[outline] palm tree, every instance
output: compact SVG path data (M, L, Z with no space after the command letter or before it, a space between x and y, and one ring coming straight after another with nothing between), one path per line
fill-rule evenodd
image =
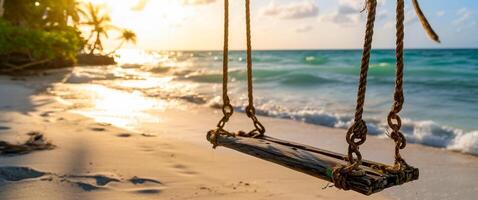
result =
M115 52L121 48L125 43L129 43L136 44L137 40L137 38L136 33L131 30L127 29L123 29L121 32L121 36L117 39L120 39L121 41L121 42L117 48L108 54L111 54Z
M90 44L90 40L95 42L89 45L90 50L89 54L93 54L96 49L101 52L103 51L103 47L101 39L110 37L107 32L115 27L111 25L111 20L110 16L102 11L103 7L99 5L93 5L91 2L87 4L85 15L87 22L81 23L85 25L91 26L91 32L89 37L86 41Z
M81 4L79 1L75 0L65 0L66 5L65 8L66 17L65 20L67 23L70 18L72 20L73 26L75 26L79 25L81 16L85 16L86 14L86 12L81 8Z

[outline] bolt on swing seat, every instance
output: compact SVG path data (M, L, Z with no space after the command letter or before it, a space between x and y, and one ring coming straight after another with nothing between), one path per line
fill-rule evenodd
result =
M366 123L362 119L363 107L365 99L366 81L370 57L371 47L377 2L377 0L366 0L367 18L365 41L362 58L357 104L354 123L347 132L346 139L349 146L347 155L342 154L288 141L278 139L264 135L265 129L256 117L253 102L252 65L252 56L250 22L250 0L246 0L247 67L248 85L248 95L249 103L245 110L248 117L252 119L255 129L249 132L240 131L236 133L228 132L224 127L234 112L227 93L228 71L228 0L225 0L225 8L223 74L223 117L219 122L216 129L210 130L207 134L207 138L215 147L221 146L281 165L286 167L333 183L338 189L351 190L367 195L375 193L387 188L419 179L419 170L407 164L400 154L400 150L405 148L406 142L405 138L400 131L401 120L398 114L401 110L404 102L403 91L403 70L404 66L403 57L404 15L404 0L397 0L397 38L396 49L397 67L395 87L394 103L387 120L391 130L390 137L395 141L395 164L392 166L362 159L359 146L365 142L367 133ZM422 12L416 0L412 0L417 14L428 35L435 41L439 42L438 37L429 24Z

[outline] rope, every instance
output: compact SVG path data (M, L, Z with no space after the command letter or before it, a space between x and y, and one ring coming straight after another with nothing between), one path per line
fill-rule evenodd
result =
M247 48L246 52L247 56L247 75L248 95L248 107L252 108L253 106L253 93L252 72L252 49L250 21L250 0L246 0L245 6L246 16L246 42Z
M366 92L367 80L371 50L372 48L373 31L375 19L377 0L368 0L367 7L368 12L364 45L361 62L361 67L358 90L357 95L357 101L355 114L354 123L349 129L347 136L347 141L349 145L349 149L348 153L349 159L350 164L354 164L355 167L361 164L361 156L358 150L359 146L364 143L366 139L367 129L366 125L362 118ZM358 158L356 159L352 158L354 153Z
M396 15L396 76L394 92L394 102L387 118L388 125L392 130L390 137L395 141L395 159L394 166L385 168L385 170L392 173L403 173L403 170L408 167L408 165L401 155L400 150L406 148L406 139L400 130L402 125L401 118L398 113L402 110L404 102L403 82L404 70L404 17L405 13L404 8L404 0L397 0ZM430 38L436 42L440 42L437 34L436 34L421 10L417 0L413 0L413 5L423 27Z
M228 94L228 56L229 48L228 50L229 21L229 0L224 0L224 36L223 59L223 85L222 90L223 104L222 108L223 116L218 123L216 130L212 130L208 132L208 139L211 134L220 134L225 133L230 134L228 131L224 130L224 127L229 120L232 115L234 111L233 107L230 103L230 100ZM218 145L214 145L214 147L216 146Z
M420 22L421 22L422 26L426 32L429 37L434 41L440 43L440 41L439 37L433 29L429 23L427 19L421 9L419 4L417 0L412 0L413 5L416 13L418 17Z
M400 149L405 148L406 144L406 140L404 136L400 130L402 124L401 119L398 113L402 110L403 105L404 101L403 86L404 60L404 14L404 0L397 0L396 15L396 75L394 97L394 102L392 106L391 110L387 118L388 125L392 130L390 137L394 140L395 144L395 163L393 167L388 167L386 171L393 172L397 172L401 171L404 167L408 166L405 161L400 154Z
M359 151L359 145L363 144L366 140L367 128L365 123L362 119L364 100L365 100L366 82L372 39L374 18L376 6L376 0L368 0L365 7L368 8L368 13L366 35L362 61L357 101L354 124L349 129L347 133L347 141L349 145L348 152L348 159L350 163L348 166L339 166L334 169L332 175L332 180L335 186L345 190L349 189L346 180L348 176L352 176L363 175L363 171L358 170L362 157ZM404 19L405 15L404 6L404 0L397 0L396 13L396 75L394 97L394 102L387 118L388 125L392 130L390 137L395 141L395 162L394 166L382 168L384 171L399 174L401 178L397 181L402 181L404 175L404 170L409 166L401 155L400 150L406 148L406 139L400 130L402 123L399 114L403 107L404 101L403 85L404 67ZM430 38L436 42L440 42L439 38L422 12L417 0L413 0L414 8L423 27ZM353 158L354 153L357 158Z
M265 132L265 128L259 121L256 116L256 113L253 101L253 83L252 60L252 48L251 35L250 4L250 0L245 0L246 20L247 49L246 51L247 57L247 74L248 96L248 105L245 110L248 117L252 119L255 129L254 129L248 133L242 132L244 131L239 132L239 135L244 136L254 137L258 137L263 136Z
M257 119L253 102L253 91L252 58L251 29L250 31L250 0L246 0L246 24L247 46L247 63L248 105L245 110L248 117L252 119L255 128L249 132L240 131L236 134L225 130L224 127L232 115L234 111L228 95L228 56L229 46L228 42L229 32L229 0L224 0L224 36L223 59L223 85L222 90L223 104L222 108L223 116L217 125L217 129L211 130L207 133L207 139L213 144L213 148L218 146L217 140L219 135L224 135L230 137L240 136L247 137L259 137L264 135L265 131L265 127Z
M225 0L224 7L224 36L223 57L223 105L227 105L231 102L229 102L228 91L228 51L229 51L228 47L228 43L229 39L228 40L229 30L229 4L228 0Z
M366 5L367 13L368 13L367 17L366 30L361 62L361 67L357 97L356 109L355 114L354 123L348 130L346 136L347 143L349 144L348 151L348 156L349 166L341 166L334 169L332 174L333 174L332 180L337 188L347 190L349 189L346 180L348 176L362 175L365 173L358 168L362 162L362 156L358 147L366 141L367 131L367 127L365 122L362 118L363 110L365 99L367 81L367 77L372 46L373 33L377 4L377 0L367 0Z

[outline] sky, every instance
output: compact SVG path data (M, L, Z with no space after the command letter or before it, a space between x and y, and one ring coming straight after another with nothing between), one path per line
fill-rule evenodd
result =
M363 42L366 12L360 13L365 0L251 0L252 24L253 49L360 49ZM137 33L138 41L136 45L128 45L127 48L138 48L150 50L221 50L223 43L223 0L82 0L105 5L110 13L114 25L131 29ZM478 48L478 0L419 0L422 9L442 41L441 45L437 44L428 39L417 18L410 0L405 0L406 4L405 33L405 48ZM394 48L395 38L395 0L379 0L373 47L378 48ZM245 11L244 0L230 0L230 49L245 49ZM106 42L106 48L114 49L117 42L111 39Z

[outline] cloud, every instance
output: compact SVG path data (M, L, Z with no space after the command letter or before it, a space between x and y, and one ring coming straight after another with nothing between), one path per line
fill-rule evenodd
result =
M447 13L445 11L441 10L442 11L437 11L436 14L438 17L441 17L445 15Z
M301 33L309 32L309 31L313 30L313 27L310 25L303 25L299 27L296 29L296 32Z
M472 11L465 7L460 9L456 12L456 15L457 17L452 23L459 28L456 29L457 32L461 32L465 30L468 30L477 26L477 22L476 20L472 18L474 14Z
M470 21L473 14L468 8L460 8L456 13L456 15L459 17L453 21L453 24L458 25L462 25L466 23L468 21Z
M273 1L266 7L262 10L262 14L266 16L272 16L279 17L285 19L300 19L305 18L314 17L318 16L319 12L319 8L318 7L314 1L306 0L304 0L304 1L278 5Z
M349 26L358 23L360 20L360 15L346 15L336 12L323 16L321 19L322 21L331 22L335 24L346 26Z
M329 13L325 15L320 19L323 21L331 22L333 23L344 26L349 26L358 23L360 20L360 11L363 10L363 5L362 1L352 0L340 0L338 5L338 9L334 12Z
M321 20L333 23L344 26L349 26L357 24L363 19L365 19L361 14L364 9L365 4L363 3L366 1L356 0L339 0L338 7L336 11L327 14L322 17ZM388 13L383 10L381 11L378 9L376 17L378 20L388 18ZM384 0L378 0L378 7L383 5L387 2Z
M418 22L418 17L414 11L410 10L408 10L405 14L405 18L404 25L411 25L417 22Z
M139 0L138 3L131 8L134 11L143 11L146 5L148 4L149 0Z
M186 5L201 5L213 3L216 1L214 0L181 0L181 4Z

